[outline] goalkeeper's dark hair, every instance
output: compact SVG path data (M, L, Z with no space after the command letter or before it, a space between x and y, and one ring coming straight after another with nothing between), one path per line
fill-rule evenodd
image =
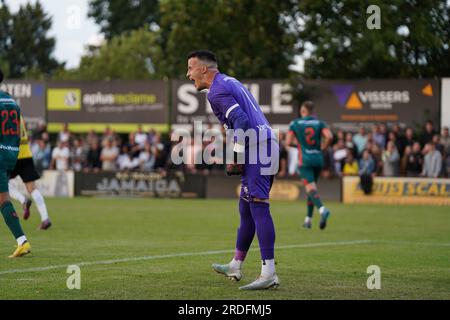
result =
M4 77L2 70L0 68L0 83L3 81Z
M213 67L217 68L218 64L218 61L214 53L208 50L195 50L197 51L193 51L188 55L188 59L193 58L197 58L209 66L207 67Z

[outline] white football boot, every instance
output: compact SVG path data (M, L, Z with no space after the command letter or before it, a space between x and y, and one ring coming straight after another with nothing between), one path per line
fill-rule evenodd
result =
M242 290L257 290L274 289L278 288L280 284L278 277L275 272L272 276L268 277L263 276L261 275L253 282L247 285L243 286L238 289Z
M235 281L239 281L242 277L242 273L240 269L234 269L230 267L230 264L223 264L225 265L217 264L212 264L212 267L214 271L220 274L222 274L229 278L231 280Z

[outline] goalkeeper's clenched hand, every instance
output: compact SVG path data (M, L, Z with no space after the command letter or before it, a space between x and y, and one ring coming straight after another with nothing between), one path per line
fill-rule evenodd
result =
M237 143L236 142L233 149L234 153L234 163L232 164L227 164L226 169L227 174L228 176L237 175L242 175L243 173L244 165L238 163L238 154L240 154L244 153L245 149L245 147Z

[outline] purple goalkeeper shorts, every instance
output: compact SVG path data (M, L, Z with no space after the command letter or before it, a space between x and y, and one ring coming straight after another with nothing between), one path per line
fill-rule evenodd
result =
M241 191L241 197L247 200L254 198L265 199L269 199L269 195L274 179L274 175L260 175L260 166L256 165L245 165L244 173L241 180L242 184Z
M252 198L269 199L269 195L273 182L275 174L278 172L279 152L278 144L272 144L270 147L270 140L268 140L270 163L262 164L258 155L257 163L253 164L250 164L249 157L246 156L246 163L244 166L244 170L241 181L242 182L241 193L241 197L248 200ZM248 156L249 149L247 147L246 150ZM270 156L274 154L274 158Z

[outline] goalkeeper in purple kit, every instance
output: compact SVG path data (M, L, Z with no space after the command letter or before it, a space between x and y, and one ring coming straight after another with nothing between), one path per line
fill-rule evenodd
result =
M197 90L209 89L208 98L214 113L225 129L234 129L233 150L236 158L245 160L243 164L235 163L227 164L227 171L229 175L238 174L242 175L242 185L239 203L240 225L237 234L235 257L227 264L212 264L213 270L230 278L239 281L242 277L242 266L254 237L256 233L258 239L262 262L262 270L260 276L253 282L238 289L245 290L254 290L275 288L279 287L279 280L275 270L274 254L275 232L273 221L269 209L269 193L271 189L274 176L278 170L279 150L277 138L255 99L247 89L237 80L219 72L215 55L209 51L195 51L188 55L188 66L187 77L194 82ZM250 133L255 133L256 141L239 139L239 132ZM268 151L265 156L263 151Z

